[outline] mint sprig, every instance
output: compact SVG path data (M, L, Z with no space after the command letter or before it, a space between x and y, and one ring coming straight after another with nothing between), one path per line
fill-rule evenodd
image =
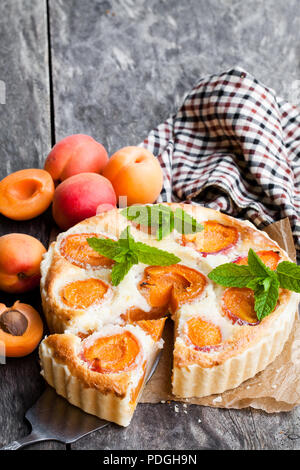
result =
M284 261L278 264L277 270L277 274L281 287L285 289L291 290L295 292L300 293L300 267L294 263L286 261Z
M203 230L203 225L198 223L196 219L180 208L178 208L174 211L169 207L162 204L157 204L152 206L148 205L137 205L131 206L122 210L121 214L129 220L143 226L151 228L151 233L154 233L159 241L163 238L171 233L175 229L182 234L187 234L199 232Z
M261 320L268 315L275 309L279 295L279 287L300 293L300 267L294 263L286 261L279 263L276 271L273 271L267 266L263 262L251 248L248 253L248 265L238 265L234 263L225 263L212 270L208 275L211 280L225 287L237 287L241 288L246 287L254 290L255 303L254 307L258 320Z
M148 245L144 243L135 241L130 232L130 226L127 226L120 235L120 239L116 241L109 239L100 239L96 237L92 237L87 239L89 246L102 255L115 261L115 262L112 268L111 279L114 286L118 285L126 275L134 264L142 263L151 265L166 266L178 263L181 259L171 253Z

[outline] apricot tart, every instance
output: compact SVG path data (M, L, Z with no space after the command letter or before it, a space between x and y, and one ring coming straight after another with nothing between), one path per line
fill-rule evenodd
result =
M228 262L245 265L249 248L253 249L269 268L275 270L279 261L290 260L285 252L264 233L258 230L248 222L238 220L206 208L174 203L168 205L172 210L183 209L205 227L201 232L183 235L175 230L160 241L144 227L132 223L117 209L103 213L80 223L63 233L52 243L41 264L41 291L44 310L50 331L54 333L43 341L40 348L42 372L47 382L72 403L90 413L125 426L129 424L147 375L159 349L164 345L161 339L165 319L168 313L175 324L172 385L174 395L180 397L200 397L218 393L235 387L265 368L281 352L293 326L299 295L280 288L278 303L273 312L261 321L255 316L253 291L249 288L223 287L212 282L207 276L213 268ZM114 286L111 277L113 262L91 249L86 240L91 237L118 240L121 233L129 224L135 240L175 254L182 261L172 266L151 266L140 263L134 264L118 286Z

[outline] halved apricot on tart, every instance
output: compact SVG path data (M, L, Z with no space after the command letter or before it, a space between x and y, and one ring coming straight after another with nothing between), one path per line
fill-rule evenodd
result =
M82 348L81 359L88 363L89 368L92 370L103 373L113 373L131 370L135 365L137 357L140 351L140 346L136 337L129 331L124 331L124 332L106 336L95 337L94 341L92 336L82 342Z
M280 256L279 253L271 250L272 251L263 250L265 251L260 251L256 252L256 253L266 266L275 271L280 260ZM241 265L247 265L248 263L248 257L239 257L235 262L236 264Z
M173 313L180 304L191 301L201 294L207 282L205 276L196 270L179 264L168 266L150 266L145 268L143 280L139 283L139 288L141 292L147 299L152 308L161 308L166 312L169 307Z
M66 237L62 242L60 246L60 251L61 255L67 259L72 264L82 268L86 268L90 267L94 268L101 267L111 267L114 262L111 260L101 255L91 248L87 242L87 238L98 237L100 236L95 233L83 233L79 234L72 234Z
M196 250L202 254L213 254L221 252L230 248L234 246L237 242L239 237L238 230L234 227L230 226L226 226L215 221L207 221L203 223L204 229L200 232L183 236L182 243L185 245L192 242L195 246Z
M241 325L247 324L254 325L258 323L257 315L254 309L254 293L252 289L246 288L241 288L233 287L225 290L222 300L223 302L222 308L223 312L226 316L232 320L232 322Z
M222 340L222 335L219 327L210 322L204 320L200 318L195 317L188 320L187 325L187 336L189 340L193 345L197 349L201 349L219 344Z
M61 300L68 306L74 308L82 309L87 308L96 303L102 300L108 289L108 285L100 279L91 278L86 280L78 280L65 285L61 292Z
M151 335L151 336L154 341L157 341L161 338L166 319L166 317L155 320L141 320L136 322L136 326L137 325L141 328L147 333Z

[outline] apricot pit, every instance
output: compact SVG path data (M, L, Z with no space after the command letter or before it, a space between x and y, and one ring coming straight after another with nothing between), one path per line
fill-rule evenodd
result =
M37 311L29 305L21 303L18 300L12 307L8 308L4 304L0 304L0 340L5 346L5 355L8 357L22 357L31 353L36 347L42 338L43 332L43 323Z

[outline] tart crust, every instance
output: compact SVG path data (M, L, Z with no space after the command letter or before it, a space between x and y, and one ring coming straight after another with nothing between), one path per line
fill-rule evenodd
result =
M48 384L55 388L56 392L65 398L72 404L82 409L86 412L97 416L102 419L114 422L122 426L128 426L137 404L147 376L162 344L153 341L148 334L147 339L151 349L146 354L141 345L141 356L135 368L129 371L113 373L101 373L89 369L80 358L78 354L81 343L80 337L70 334L56 334L48 337L41 343L39 351L42 369L42 374Z

